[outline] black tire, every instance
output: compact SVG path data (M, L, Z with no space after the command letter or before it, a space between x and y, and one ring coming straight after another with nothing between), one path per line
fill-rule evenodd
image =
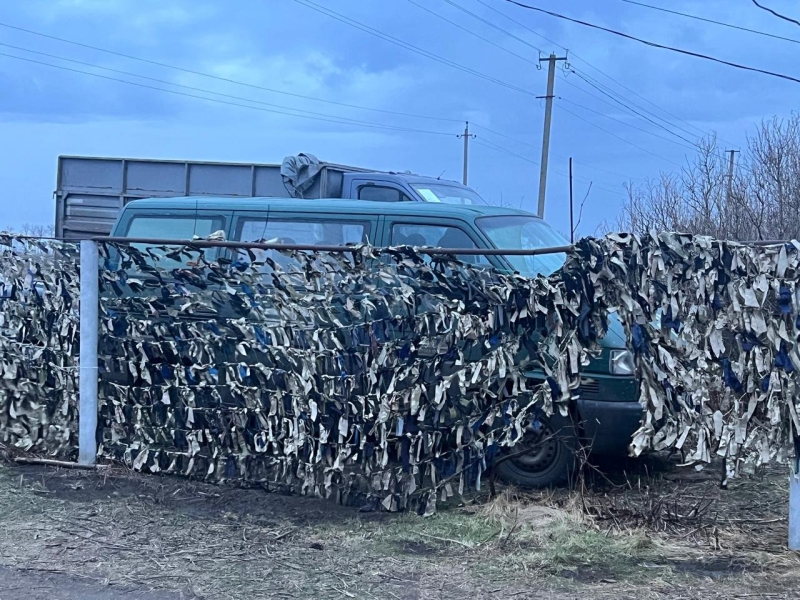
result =
M538 433L531 428L526 437L498 458L495 466L497 474L503 481L525 488L542 488L560 485L568 482L575 471L576 465L576 452L578 448L578 439L572 418L555 414L543 423Z

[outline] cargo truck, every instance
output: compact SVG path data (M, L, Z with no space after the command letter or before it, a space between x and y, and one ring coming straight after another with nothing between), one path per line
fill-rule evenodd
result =
M67 156L59 156L58 163L55 227L57 238L79 239L105 235L109 233L123 207L132 199L196 196L241 198L254 197L339 198L392 202L403 201L436 202L455 204L486 204L474 190L455 182L408 173L386 172L322 162L309 153L288 157L280 164L255 164Z

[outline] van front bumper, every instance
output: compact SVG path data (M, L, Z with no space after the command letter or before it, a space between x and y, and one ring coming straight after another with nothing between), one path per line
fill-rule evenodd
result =
M643 414L643 409L638 400L638 383L634 377L585 372L581 379L581 385L575 392L579 423L584 441L594 454L609 455L627 455L633 433L639 428ZM527 375L537 383L543 382L544 376L538 372L532 372Z
M643 410L639 402L620 402L578 399L576 403L580 417L582 431L585 442L593 454L608 455L626 455L634 433L640 426Z

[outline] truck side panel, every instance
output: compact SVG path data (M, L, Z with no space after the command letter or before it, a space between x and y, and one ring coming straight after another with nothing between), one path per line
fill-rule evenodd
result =
M108 234L123 206L130 200L141 198L203 195L241 197L286 197L291 195L281 178L280 165L260 164L228 163L62 156L58 162L58 174L56 194L56 235L63 238L78 239ZM304 194L304 198L342 197L344 173L370 171L360 168L324 163L320 175Z
M108 234L121 208L130 200L139 198L202 195L242 197L263 196L288 196L281 177L279 165L268 165L119 159L74 157L59 157L58 176L56 195L56 236L75 239ZM319 191L318 183L310 192Z

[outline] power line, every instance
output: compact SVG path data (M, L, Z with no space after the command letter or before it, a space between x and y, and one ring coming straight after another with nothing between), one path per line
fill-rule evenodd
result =
M0 22L0 26L10 29L72 45L96 51L173 70L203 77L250 88L318 102L350 108L400 116L448 122L463 122L463 119L448 118L382 109L324 99L267 87L240 81L195 70L181 67L120 52L71 40Z
M74 73L87 75L98 78L117 82L141 88L197 99L264 112L333 123L351 125L355 123L345 122L334 119L305 115L301 115L223 100L167 89L108 76L32 59L0 52L0 57L10 58L34 64L46 66ZM378 124L370 124L365 122L357 124L366 127L395 130L424 134L452 136L450 133L397 127ZM480 143L485 146L537 165L539 163L490 142L475 140L475 143ZM616 193L615 191L600 187L609 193ZM565 176L564 174L556 171L558 175ZM142 76L131 74L140 78Z
M544 54L544 51L522 38L515 35L499 26L476 14L450 0L443 0L448 4L494 29L497 30L510 37L535 50L541 54Z
M661 107L611 76L582 57L575 52L553 40L550 39L516 19L502 12L483 0L474 0L478 3L530 33L568 52L568 54L584 63L589 67L623 89L649 104L675 120L684 124L699 132L701 136L706 136L709 132L703 130ZM691 135L696 135L696 134L683 130ZM667 122L663 117L657 117ZM737 145L728 142L733 146ZM640 106L639 106L643 110L647 110Z
M334 101L276 89L240 81L137 56L52 35L0 22L0 27L20 31L24 33L99 52L164 68L263 91L311 100L327 104L386 114L448 122L462 123L460 119L449 118L381 109ZM298 109L247 98L243 98L170 82L137 74L40 52L4 43L4 46L20 50L105 70L193 90L278 108L286 108L292 111L328 118L330 122L346 124L369 123L364 121ZM522 142L508 135L492 130L491 132L504 138L536 148L536 146ZM424 132L418 129L397 127L396 130L407 130L411 132ZM105 78L131 85L139 85L132 82L128 82L114 78ZM168 91L152 86L138 86L159 91ZM56 65L43 62L38 64L64 69ZM70 71L100 77L97 75L77 70ZM11 55L4 55L11 58L25 59ZM393 127L388 125L379 125L386 129ZM276 114L286 114L277 109ZM187 97L198 97L187 93ZM211 101L215 101L210 98L199 97ZM449 135L441 132L428 132ZM370 127L377 125L369 122ZM287 116L299 116L291 113Z
M621 123L625 125L666 141L676 144L684 148L696 149L697 147L694 142L677 134L668 128L645 116L628 105L616 99L609 93L598 88L598 90L637 116L657 126L672 135L677 137L691 145L691 147L684 144L631 124L573 102L565 100L579 107L599 115ZM451 0L443 0L448 4L488 25L525 44L537 50L541 53L542 50L523 39L513 34L491 22L460 6ZM479 3L504 16L506 16L484 2L478 0ZM591 96L594 96L584 90L580 90ZM514 140L509 136L502 136L508 138ZM547 40L552 43L556 43L551 40ZM575 86L570 81L569 84ZM606 102L602 98L600 101Z
M672 123L668 120L645 108L632 103L633 107L620 99L620 95L608 86L601 83L596 79L583 72L570 67L570 72L590 86L611 100L615 103L624 107L632 113L677 137L695 146L696 143L672 131L667 125L692 136L698 135L682 127ZM597 99L606 104L613 107L614 105L599 97L576 85L572 84L577 89L590 96ZM640 113L637 109L665 123L666 125L657 122ZM569 80L565 79L568 84Z
M540 166L540 163L523 155L519 154L499 145L482 138L478 138L473 142L499 152L506 154L537 166ZM596 182L585 178L577 177L576 180L585 183L593 183L595 187L609 193L616 193L618 191L603 187ZM557 170L551 171L556 175L568 178L570 175Z
M756 0L752 0L753 4L762 9L781 19L792 23L800 26L800 21L794 19L781 14L777 12L772 9L762 5Z
M670 129L658 123L647 117L618 99L616 95L593 85L599 91L609 98L629 111L635 116L653 124L664 130L664 131L685 141L696 148L699 148L696 143L676 133ZM614 109L617 110L618 106L599 96L588 91L564 78L563 82L571 86L585 94ZM654 136L679 145L686 147L685 145L679 143L674 140L658 135L648 130L639 128L624 121L619 121L624 124ZM612 119L617 120L610 116L577 104L578 103L571 102L590 111ZM573 69L571 71L577 76L582 79L581 74ZM589 83L588 79L583 81ZM656 114L656 118L660 118Z
M592 77L583 71L577 70L573 65L569 65L571 72L590 85L603 92L617 102L620 102L620 98L630 101L633 106L659 120L669 126L690 136L697 138L698 136L705 137L710 134L717 135L713 130L706 131L668 111L606 74L587 63L592 68L621 87L670 117L677 122L672 122L649 109L632 101L627 97L617 92L609 86ZM586 94L610 105L606 100L602 99L582 88L571 83L565 77L564 82L572 85ZM728 145L739 147L735 142L726 141ZM694 130L688 129L677 123L682 123ZM633 108L629 108L632 112L636 112ZM674 132L670 132L677 136Z
M147 89L244 108L265 112L340 124L414 133L451 136L451 133L395 126L338 117L275 105L244 97L234 96L191 86L182 85L151 77L76 60L7 44L0 42L1 46L23 51L92 68L102 69L111 72L139 78L163 84L237 100L303 112L310 114L297 114L280 110L268 109L192 94L162 88L63 66L0 52L1 56L31 63L50 67ZM483 141L484 145L534 164L538 165L539 163L488 141ZM513 140L510 136L491 130L491 132Z
M485 146L494 150L500 152L513 156L527 162L540 167L540 163L523 155L517 153L509 150L505 148L487 140L480 138L474 139L474 143Z
M570 17L540 8L522 3L515 0L506 0L506 1L523 8L545 14L571 22L602 31L656 48L663 49L717 63L743 70L760 73L766 75L798 83L800 83L800 79L792 76L745 65L713 57L708 55L671 46L665 45L639 38L629 34Z
M241 101L302 113L319 117L325 117L338 122L369 126L375 126L388 129L395 129L400 131L423 132L423 130L349 118L340 116L299 109L288 106L266 102L250 98L227 94L193 86L186 85L108 67L29 49L0 42L1 46L30 53L97 69L147 80L162 84Z
M682 123L696 132L695 133L660 116L639 104L632 102L635 106L683 132L693 136L699 135L704 137L713 132L705 130L685 120L652 101L589 63L573 52L573 56L577 58L602 75L626 91L647 103L670 117L679 123ZM576 74L581 73L586 77L599 84L597 80L580 71L576 70ZM603 86L612 93L618 96L620 95L607 86ZM737 146L737 144L730 142L726 142L732 146Z
M5 53L0 53L0 56L51 67L74 73L78 73L142 88L154 90L181 96L193 98L270 113L340 124L353 125L357 123L330 118L319 117L310 115L296 114L283 111L244 104L173 90L158 87L81 70ZM363 122L356 125L363 127L411 132L424 134L453 136L453 134L444 132L416 129L395 127L390 125L374 124Z
M488 38L484 37L461 25L412 0L406 0L411 4L441 19L454 26L495 47L496 47L513 56L527 62L538 66L538 63L528 58L514 52Z
M645 115L618 98L617 96L603 88L600 84L592 81L586 76L573 70L572 72L583 81L610 99L615 103L622 107L641 119L646 121L688 144L694 149L700 149L697 143L675 132L669 128ZM675 140L664 138L646 130L641 130L647 133L655 136L677 144ZM592 94L588 94L585 90L580 90L595 98L597 97ZM613 107L609 102L605 101L603 102ZM685 147L685 144L678 144ZM656 118L660 118L655 114Z
M786 37L765 32L745 27L719 21L685 13L661 7L643 3L632 0L621 0L622 2L684 17L714 24L763 36L800 44L800 40Z
M696 142L682 136L676 133L664 125L643 114L620 99L614 94L606 90L599 84L592 81L586 76L573 70L574 74L590 86L609 98L614 102L641 118L680 139L696 147Z
M521 23L503 13L483 0L475 0L480 4L492 11L515 23L515 24L546 41L567 51L569 50L562 45L527 27Z
M559 100L566 103L621 124L647 134L690 150L696 150L697 148L693 146L689 146L675 140L637 126L612 116L559 96Z
M297 3L336 20L374 36L430 59L509 89L531 96L536 95L529 91L486 74L475 70L430 52L419 47L387 34L327 8L314 3L310 0L293 0Z
M532 144L497 131L476 123L472 123L470 124L489 133L519 144L524 145L536 150L540 150L540 145ZM625 178L626 179L638 179L627 174L623 174L619 172L607 169L579 161L575 160L574 163L590 169ZM563 158L570 158L564 155L553 153L556 156Z
M605 173L620 177L626 180L639 180L640 178L632 176L628 174L623 174L618 172L575 160L574 159L574 163L583 167ZM569 157L565 155L559 154L553 154L560 158L565 159L569 159Z
M472 126L473 125L478 128L498 136L506 139L523 145L528 146L534 149L540 149L540 145L538 146L518 139L503 133L499 132L477 123L472 122Z
M645 148L634 143L602 127L566 108L562 107L560 109L572 115L582 121L583 121L605 133L622 141L638 149L664 161L679 167L681 167L681 165L650 151Z

